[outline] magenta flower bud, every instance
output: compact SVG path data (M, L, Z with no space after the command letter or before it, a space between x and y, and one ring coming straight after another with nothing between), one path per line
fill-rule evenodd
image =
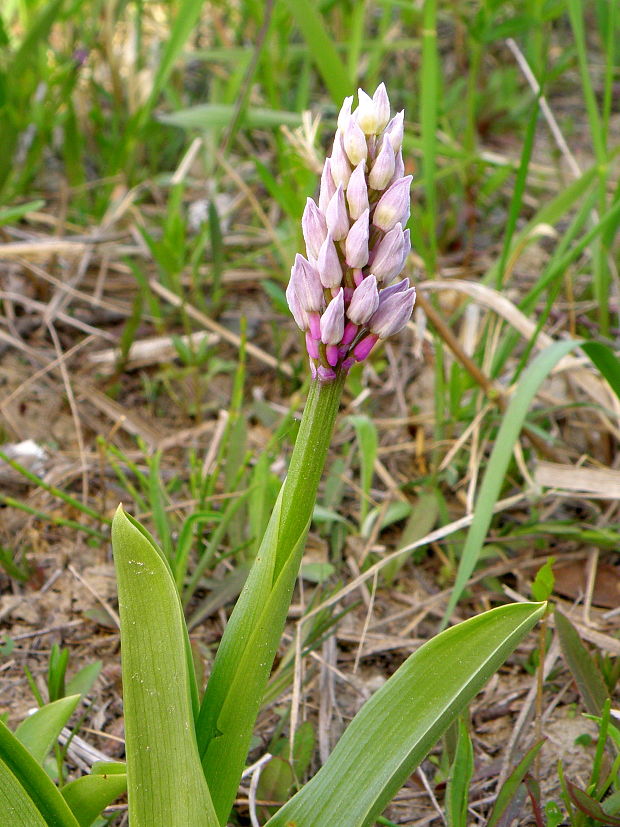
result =
M373 224L386 232L393 228L396 223L400 222L404 224L403 217L407 217L410 209L410 190L412 175L406 177L394 182L385 192L380 199L375 208L373 216Z
M338 288L341 284L343 275L341 266L337 251L330 232L329 231L320 249L317 261L317 267L321 284L326 288Z
M291 271L291 281L294 285L294 289L298 297L302 308L308 313L321 311L324 306L324 299L322 287L318 272L302 255L297 254L295 258L295 262Z
M385 296L385 291L381 291L379 305L368 324L371 332L380 338L385 339L400 331L410 319L415 301L415 288L403 289Z
M362 268L367 264L369 255L368 243L369 239L369 210L367 209L362 214L354 223L350 229L346 238L345 245L345 255L347 264L352 268Z
M310 332L307 332L305 338L306 344L306 348L309 356L314 359L318 359L320 354L319 351L319 341L312 336Z
M365 210L369 209L368 190L365 172L365 164L363 160L355 169L351 175L347 189L346 194L350 217L354 220L360 217Z
M330 200L336 190L336 186L331 173L331 161L328 157L325 162L322 173L321 178L319 194L319 209L324 215Z
M343 133L343 145L348 158L352 165L357 166L360 162L365 161L368 153L366 138L362 130L352 117L350 118L346 127Z
M404 134L404 110L396 114L388 124L385 130L385 135L388 136L393 148L394 152L397 153L402 149L402 145Z
M353 96L347 96L344 100L338 115L337 125L339 130L344 133L345 130L351 117L351 113L353 98Z
M390 103L384 82L382 82L375 91L373 97L373 102L376 120L376 132L377 134L385 128L390 118Z
M349 220L346 209L343 185L339 184L327 207L325 214L327 226L334 240L339 241L345 238L349 230Z
M294 279L291 278L286 290L286 298L290 310L298 327L303 331L307 331L309 327L309 321L307 313L303 310L295 289Z
M321 340L327 345L338 345L342 338L344 331L345 316L343 291L340 289L336 297L331 300L320 320Z
M405 171L404 163L402 153L402 149L399 149L395 156L395 164L394 173L390 183L391 184L404 177Z
M358 362L362 361L367 357L378 340L379 336L372 334L362 339L353 349L353 354Z
M335 138L330 161L331 173L335 186L342 185L344 189L348 184L352 170L348 157L345 153L340 132L337 132Z
M370 172L368 179L370 187L375 190L382 190L386 188L394 173L395 165L395 155L389 137L384 136L381 147Z
M318 253L327 233L327 225L324 216L311 198L307 198L306 206L302 216L302 230L308 257L316 260Z
M404 242L404 235L401 224L397 223L383 238L379 243L373 252L373 256L368 265L379 282L389 282L397 276L402 270L402 254Z
M374 275L370 275L365 278L355 290L347 311L348 318L356 325L365 325L378 309L380 296L377 287L377 282Z

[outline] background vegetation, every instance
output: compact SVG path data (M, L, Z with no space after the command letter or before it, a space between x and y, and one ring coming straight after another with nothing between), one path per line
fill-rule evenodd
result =
M515 783L515 815L524 825L546 806L587 823L562 775L601 800L614 786L590 778L589 730L580 705L599 715L617 680L618 502L618 375L613 353L618 338L619 116L618 110L620 9L617 0L537 0L313 2L309 0L143 2L139 0L5 0L0 11L0 414L0 589L0 618L4 626L0 703L16 723L36 697L62 697L66 651L70 673L101 660L101 672L82 715L89 743L111 756L122 755L118 641L108 524L119 501L149 524L171 560L192 628L197 663L204 671L263 532L287 464L308 377L302 344L286 308L284 290L295 252L301 249L300 216L307 196L314 194L341 100L360 85L369 92L385 80L394 110L406 109L405 159L414 181L411 227L414 248L406 272L418 288L418 309L408 330L352 372L285 642L267 694L253 755L289 753L288 733L300 731L292 770L276 765L262 779L258 800L273 801L322 760L362 699L443 622L529 593L532 578L551 553L555 557L554 597L595 650L585 670L563 664L554 623L516 655L473 708L470 823L483 822L502 783L540 733L549 736L535 768L539 786ZM391 806L386 824L437 824L452 752L449 745L436 752ZM55 765L61 775L80 766L74 743ZM545 652L545 689L536 708L534 671ZM558 340L595 342L560 359ZM606 695L587 694L587 675L597 668ZM252 810L243 794L237 805L240 825Z

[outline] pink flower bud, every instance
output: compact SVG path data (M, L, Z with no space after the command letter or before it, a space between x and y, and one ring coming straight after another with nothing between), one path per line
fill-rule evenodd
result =
M369 207L368 194L365 171L365 164L363 160L354 170L350 178L346 193L346 196L350 215L353 220L357 219Z
M321 178L319 196L319 209L324 215L330 200L336 190L336 186L331 173L331 161L328 157L325 162L322 173Z
M385 128L390 118L390 103L384 82L382 82L375 91L373 97L373 102L375 111L375 115L377 123L375 130L377 134Z
M317 271L302 255L297 254L291 272L291 282L292 282L302 308L308 313L322 311L324 304L324 297L321 282Z
M403 234L403 248L401 252L401 272L404 267L411 250L410 230L408 228Z
M377 156L370 172L368 180L371 188L375 190L383 190L391 180L394 173L395 165L395 155L389 137L384 137L382 142L381 149Z
M377 282L374 275L370 275L365 278L355 290L347 311L348 318L356 325L365 325L378 308L380 296L377 287Z
M373 216L373 224L386 232L393 228L396 223L400 222L404 224L403 218L407 217L410 209L410 189L412 178L411 174L393 183L385 192L380 199L375 208Z
M286 289L286 298L290 310L298 327L303 331L307 331L309 328L309 320L307 314L303 309L300 302L295 289L295 285L292 277Z
M368 245L369 237L369 210L367 209L362 214L354 223L348 233L345 243L345 255L347 264L352 268L361 268L365 266L368 261L369 253Z
M388 124L385 130L385 135L388 136L395 153L397 153L402 147L404 132L404 110L395 115Z
M329 381L335 379L336 375L335 371L330 367L326 367L320 364L317 369L317 376L320 381L324 382Z
M312 336L310 332L307 332L305 337L306 343L306 348L309 356L314 359L318 359L320 354L319 351L319 341Z
M321 284L326 288L338 288L341 284L343 275L340 262L337 251L330 232L329 231L320 249L317 260L317 267Z
M374 102L372 98L362 89L358 89L358 107L355 113L357 122L362 130L366 135L372 135L377 133L377 120Z
M327 226L334 240L338 241L345 238L349 230L349 221L346 209L345 202L343 185L339 184L327 207L325 214Z
M341 132L344 132L351 117L351 113L353 98L353 96L347 96L344 100L338 116L337 124L338 128Z
M325 218L313 200L308 197L302 217L302 231L306 245L306 249L308 257L316 260L318 253L327 233L327 227Z
M412 287L408 289L396 291L385 296L388 289L381 292L379 298L379 306L368 323L371 332L383 339L390 337L402 329L409 320L411 316L415 300L415 288Z
M373 256L369 263L369 267L379 282L389 282L397 276L402 270L402 255L404 243L404 235L401 224L397 223L383 238L379 243L373 252Z
M405 171L403 158L402 153L402 149L399 149L395 156L395 164L394 173L390 183L391 184L404 177Z
M344 148L350 162L355 166L366 159L368 152L366 138L362 130L352 117L350 118L346 127L343 133L343 142Z
M344 330L344 298L342 289L340 289L336 297L332 299L322 316L320 321L321 339L326 345L337 345L341 341Z
M342 185L345 189L348 184L352 170L348 157L345 152L342 142L342 137L340 131L338 131L335 138L331 157L330 161L331 173L335 186Z

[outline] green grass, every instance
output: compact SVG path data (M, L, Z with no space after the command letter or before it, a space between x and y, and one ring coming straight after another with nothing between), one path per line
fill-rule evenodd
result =
M365 3L281 0L220 4L191 0L103 3L96 0L7 0L0 9L0 114L3 132L0 172L0 246L31 237L110 235L103 253L96 247L76 288L98 298L89 304L70 297L71 314L106 306L93 325L115 335L120 352L112 373L85 377L139 423L133 432L84 408L91 484L88 499L79 497L79 473L56 485L13 461L20 488L0 493L6 512L64 540L78 530L92 542L107 542L108 524L118 499L147 522L166 553L192 625L232 603L257 548L286 466L305 389L306 363L282 301L294 253L301 248L300 218L306 196L314 193L342 97L385 80L395 110L406 109L405 161L415 174L410 225L415 250L407 272L413 281L449 277L484 283L535 325L528 337L474 299L451 300L444 290L433 306L446 327L429 325L421 362L414 356L409 333L372 357L372 371L352 370L346 414L338 428L312 532L335 570L331 582L306 584L314 606L352 576L344 561L371 537L373 545L360 553L362 579L390 552L420 541L415 562L427 566L440 588L455 588L441 610L470 612L476 595L466 589L498 550L518 562L528 530L533 548L566 541L566 522L573 521L572 543L605 546L605 507L592 496L540 517L540 492L530 491L524 467L531 473L539 457L595 468L616 468L616 416L601 377L618 391L618 315L619 139L612 97L618 78L619 3L573 0L530 0L411 4L400 0L369 0ZM231 336L197 347L175 338L175 360L135 369L128 358L134 339L202 330L197 312L220 324ZM536 356L547 334L558 354L564 339L586 340L592 383L575 392L572 374L548 380L546 356ZM35 355L19 347L12 302L2 297L1 341L25 375L49 362L44 335L18 334ZM14 263L28 290L45 302L55 293L34 267L65 283L77 273L79 261L23 256ZM1 563L16 580L32 548L22 535L0 530ZM425 533L469 515L472 526L429 546L411 521L422 508ZM528 489L532 513L495 514L498 501ZM576 170L559 149L545 119L545 100L579 166ZM196 428L187 439L161 445L138 427L143 419L166 436ZM386 580L396 589L408 570L406 553L385 566ZM19 419L12 406L2 422L2 442L19 442ZM506 40L512 37L541 90L533 91ZM304 144L307 111L320 118L313 147ZM59 373L51 366L41 386L66 394ZM309 650L330 630L331 613L305 642ZM277 371L257 359L254 345L282 362ZM59 326L65 351L83 334ZM293 668L288 654L277 687L288 685ZM469 323L476 329L464 361L463 335ZM77 388L86 368L68 363ZM154 281L172 293L175 303L153 288ZM37 396L28 388L22 395L25 407ZM72 450L50 437L48 448ZM381 424L409 416L410 424Z

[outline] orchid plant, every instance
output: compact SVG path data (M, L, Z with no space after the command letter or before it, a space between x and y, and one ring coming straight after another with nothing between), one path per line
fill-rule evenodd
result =
M371 97L360 89L355 111L352 96L343 103L332 151L323 168L318 203L309 198L301 220L307 255L296 255L286 295L290 309L304 335L312 377L307 401L288 470L255 561L226 626L204 692L198 686L181 602L169 562L145 529L120 507L113 522L112 539L118 584L125 714L128 800L131 827L218 827L227 823L247 759L250 741L289 609L346 375L354 363L366 360L376 343L399 332L411 317L416 295L407 278L399 279L411 248L408 229L411 176L405 175L402 152L404 112L390 118L390 101L382 83ZM362 827L373 823L426 753L543 614L544 604L525 603L496 608L445 631L416 651L357 714L321 770L268 820L268 827ZM65 806L54 824L77 824Z

